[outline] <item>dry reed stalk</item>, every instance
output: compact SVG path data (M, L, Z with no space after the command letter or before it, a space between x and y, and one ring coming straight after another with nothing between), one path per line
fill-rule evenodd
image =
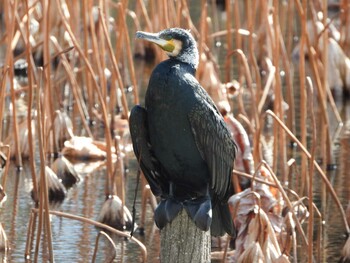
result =
M114 55L110 39L108 36L107 26L102 19L102 26L105 37L107 42L108 54L111 59L112 65L112 69L118 81L119 88L121 93L124 112L125 117L128 119L128 105L126 97L124 91L124 84L119 70L116 56ZM128 34L127 30L124 30L124 34ZM122 20L121 23L123 23Z
M164 23L161 24L166 26L165 27L165 28L169 28L170 26L169 16L168 3L169 0L164 0L160 1L162 9L161 8L161 12L163 15Z
M297 169L296 164L296 160L294 158L290 158L287 163L288 171L288 183L289 187L295 189L296 192L300 192L299 189L299 176L295 176L295 187L292 187L291 182L292 182L292 178L293 174L292 175L293 167L295 171Z
M337 206L340 211L342 219L344 223L345 228L348 233L350 232L350 229L346 219L346 215L344 210L336 193L332 185L329 181L326 175L316 161L314 161L313 164L321 176L322 179L326 185L326 186L328 190L332 196ZM308 159L311 159L311 155L307 149L304 146L288 128L271 110L267 110L265 114L272 116L274 120L278 121L277 122L281 127L281 128L285 130L288 136L290 136L292 140L296 143L304 154Z
M321 80L320 75L317 68L317 54L315 49L310 45L308 36L306 37L308 49L309 59L311 66L312 71L315 77L316 85L318 92L318 99L320 106L322 114L321 123L322 127L321 132L321 139L322 145L326 145L325 149L321 150L321 156L324 158L323 162L324 170L328 160L330 162L331 148L331 142L329 128L329 119L327 111L327 96L325 93L325 88L322 84Z
M89 57L89 44L88 46L89 40L89 33L88 26L89 22L87 17L89 14L88 10L87 1L85 0L83 1L82 2L82 6L83 32L83 36L84 42L83 40L84 49L83 49L85 57ZM91 79L93 77L87 67L85 67L83 76L85 76L85 81L87 97L87 101L89 106L88 109L89 113L88 115L91 122L92 111L93 107L91 106L94 105L94 94L92 86L93 85Z
M201 0L201 6L200 25L200 33L198 43L198 49L199 55L201 58L204 49L205 39L205 38L207 31L207 25L206 20L208 12L206 0ZM199 63L197 70L197 74L203 70L203 63ZM200 62L203 60L199 59Z
M5 102L6 84L7 76L9 68L10 67L3 67L2 69L1 78L1 82L0 99L0 120L2 120L4 119L4 108L6 104ZM1 121L0 122L0 139L1 143L3 141L2 134L2 126L3 122Z
M109 55L112 60L112 68L114 72L114 74L117 78L122 97L122 101L124 110L123 112L127 120L128 118L128 107L126 98L125 94L123 90L124 84L123 84L121 76L115 56L114 56L112 47L108 33L107 28L105 21L105 20L101 18L103 17L100 9L100 14L99 16L101 20L100 20L105 38L106 38L108 50ZM111 187L107 184L109 184L108 180L106 180L106 191L106 196L108 196L112 190L107 188ZM123 31L126 37L128 33L126 29L126 26L123 26L122 33ZM124 14L124 10L121 5L118 6L120 6L119 10L121 15ZM111 169L111 173L109 173L109 180L110 180L114 181L112 179L113 172L112 171L112 166ZM124 17L120 19L121 24L125 23L125 17L123 16ZM109 134L109 130L108 128L108 132ZM114 184L112 184L113 186L114 188Z
M218 6L217 5L216 0L211 0L210 2L211 8L212 6L212 11L213 11L211 15L213 21L213 25L212 32L216 32L219 31L219 19L218 12L215 11L218 10Z
M265 104L266 100L267 97L271 88L275 76L276 68L274 67L269 59L265 59L269 62L265 64L269 65L268 66L268 76L266 81L265 86L262 93L259 98L260 98L258 105L258 113L259 115L262 114L263 108Z
M104 60L104 58L100 56L100 50L104 49L105 47L104 46L100 46L98 45L97 36L97 21L94 21L94 15L92 14L93 10L93 0L89 0L88 3L89 24L90 30L90 35L92 47L92 54L93 62L92 66L95 65L95 70L97 71L99 80L99 84L101 91L101 95L103 99L104 104L107 105L106 82L104 71L104 69L102 65L102 60ZM94 79L96 76L92 75Z
M28 260L31 258L31 251L33 247L33 243L34 239L35 229L36 223L37 213L35 213L31 212L30 215L28 224L27 229L27 235L25 251L24 256L25 254L25 259Z
M101 76L100 83L102 91L102 94L105 100L105 102L107 109L107 112L110 116L110 112L108 110L111 107L108 107L107 99L108 95L107 86L107 81L105 71L107 69L106 65L105 42L104 35L100 27L101 20L106 21L106 15L107 17L106 9L105 5L103 1L99 1L99 5L98 10L99 10L98 15L98 19L96 22L98 32L96 32L96 36L97 36L99 40L98 47L99 58L101 66Z
M232 22L231 21L232 16L231 11L231 1L225 1L225 7L227 20L226 18L226 28L227 32L230 32L232 26L231 25ZM231 79L231 60L229 63L225 63L225 82L229 82ZM226 36L227 51L229 52L233 49L232 38L231 34L228 33ZM229 56L227 55L226 59L228 59L225 61L228 61Z
M277 177L273 171L268 164L264 161L262 161L263 165L268 169L279 190L282 195L283 198L286 203L287 207L291 210L289 211L293 211L293 206L281 184ZM297 229L301 235L303 243L307 246L308 249L309 245L309 244L304 232L298 219L296 214L294 213L292 213L294 221L295 221Z
M294 89L292 71L290 63L289 54L285 45L285 42L281 31L280 34L280 44L282 59L283 67L285 71L286 87L286 101L289 107L289 108L286 114L287 114L287 125L292 132L295 133L295 108L294 93ZM294 1L290 1L288 2L292 2Z
M175 5L177 1L168 1L167 4L168 13L169 21L169 27L179 27L180 25L180 20L177 20L177 14L176 10L177 10Z
M5 65L9 66L8 77L10 82L11 94L11 102L13 106L12 108L13 114L13 129L15 141L15 145L16 153L15 152L16 160L16 167L22 167L22 160L20 148L20 143L18 131L17 117L16 108L16 100L14 86L14 73L13 69L14 67L13 54L12 49L8 48L12 46L12 42L14 35L16 22L15 24L15 15L17 11L17 7L18 1L14 0L12 7L10 1L5 1L4 9L8 11L5 14L5 23L7 34L7 44L8 50L6 53L5 61Z
M121 231L109 226L96 221L91 219L63 212L50 210L49 213L53 215L79 221L85 223L107 230L107 231L122 237L128 238L132 241L136 243L139 247L141 251L142 255L142 262L146 262L147 260L147 250L144 244L140 241L134 237L129 235L128 233ZM33 212L37 213L40 211L37 209L32 209Z
M107 149L107 179L112 173L112 162L111 149L112 143L110 131L109 126L108 117L103 97L99 89L99 86L96 79L92 78L94 83L93 87L98 96L101 106L102 111L102 115L105 127L105 133ZM71 38L74 44L76 49L81 57L85 63L91 75L95 76L93 69L90 62L85 55L73 33L63 13L62 8L59 4L60 4L59 0L56 0L58 7L59 14L61 17L63 25L67 31ZM109 49L111 48L109 38L107 38L108 45ZM109 194L106 188L106 197ZM124 97L125 99L125 94Z
M126 23L125 10L124 6L120 5L119 6L119 13L122 18L121 17L121 22L123 29L125 39L126 43L127 58L129 66L129 70L131 79L131 81L133 85L134 104L139 104L138 86L137 84L135 70L134 65L132 52L131 48L131 44L128 32L128 28ZM105 21L101 21L105 33L106 35L106 26ZM128 108L125 108L126 112L128 112Z
M287 20L285 21L288 21L287 25L288 25L286 29L286 33L284 38L286 38L286 40L285 42L287 43L286 48L286 52L287 54L291 54L292 53L293 43L293 23L289 22L292 21L294 21L294 1L288 1Z
M37 126L38 132L38 147L40 158L40 173L39 212L39 218L37 236L37 241L35 251L35 262L37 262L42 230L42 225L44 225L46 232L47 241L49 250L49 256L50 262L54 262L54 257L53 253L52 240L50 219L49 210L49 206L48 187L46 177L45 169L46 157L45 158L46 147L44 139L45 137L45 124L44 119L45 117L42 110L42 100L41 91L43 88L43 99L45 99L46 92L43 86L44 78L43 80L44 75L42 70L40 67L39 72L39 84L37 88L36 99L37 97L37 112L38 116L37 120L38 124Z
M122 206L124 206L125 202L124 194L124 184L123 175L124 177L123 170L123 162L120 149L119 146L119 136L114 136L114 141L115 153L117 157L117 161L115 162L114 169L111 179L110 183L111 185L111 190L110 194L113 195L117 195L117 193L121 193L120 196L119 196L122 202Z
M273 15L273 25L274 37L273 42L274 40L273 51L273 63L276 68L275 75L275 92L274 111L278 113L278 115L281 119L284 117L283 102L282 86L280 76L280 44L281 34L280 36L281 31L279 21L280 20L279 15L279 0L274 0L273 5L274 10ZM286 141L286 137L284 132L279 132L281 133L276 133L278 140L277 146L279 154L273 156L280 156L280 158L273 158L280 160L280 167L279 169L282 174L282 181L285 182L287 178L286 179L287 174L285 165L283 165L287 163ZM276 162L276 167L278 165Z
M146 23L146 30L150 30L148 31L153 32L153 26L150 19L146 8L145 3L143 0L138 0L137 2L140 6L142 14Z
M103 231L100 231L97 236L96 238L94 251L92 261L93 263L96 262L96 257L98 249L99 240L101 236L104 236L109 242L113 247L113 253L111 258L110 261L104 261L107 262L113 262L116 257L117 253L117 249L115 244L113 240L108 234Z
M141 203L140 222L139 228L140 230L140 234L144 234L144 228L145 224L146 214L147 203L149 203L153 211L153 213L157 206L157 201L155 197L151 191L150 187L145 178L143 174L142 173L141 180L141 184L142 194ZM139 174L142 171L138 171Z
M255 13L257 1L253 0L253 4L250 0L246 2L246 7L245 7L247 19L247 27L249 32L248 41L248 51L249 55L248 60L250 65L252 65L253 72L256 85L255 94L255 99L256 101L260 98L261 94L262 86L260 72L259 66L258 66L255 53L254 46L253 34L254 30L254 21L256 18L257 13Z
M243 48L242 43L242 39L241 34L238 33L241 27L240 16L240 12L239 5L240 1L234 1L233 10L234 8L233 12L235 28L235 35L236 49L241 49ZM230 81L230 78L229 80L225 79L227 80L225 81Z
M44 35L43 50L44 63L47 67L44 67L44 72L46 76L46 80L45 87L47 90L47 99L45 105L45 111L47 111L47 115L48 119L47 119L49 126L53 123L54 115L54 101L52 93L51 72L51 64L50 45L49 47L50 42L49 40L51 28L50 27L50 11L51 1L47 0L42 1L43 21L43 31ZM56 143L54 137L55 139L55 131L53 128L52 133L53 133L51 145L54 149L50 149L50 152L56 153L57 149ZM49 150L48 147L46 147L46 150ZM41 137L44 138L46 137Z
M249 68L247 59L242 50L234 50L230 52L227 55L226 59L231 56L234 55L238 56L241 62L242 66L244 70L247 88L250 93L251 97L250 96L251 102L251 113L250 120L252 121L253 133L253 141L255 142L259 142L259 137L256 137L260 134L259 130L261 129L259 117L258 115L257 104L255 100L255 95L252 85L253 87L252 77ZM255 163L259 163L261 159L261 155L259 147L254 147L253 150L253 158Z
M119 29L120 30L116 30L116 34L115 53L115 60L119 62L120 60L121 62L120 56L121 58L121 54L123 54L122 46L124 39L123 41L124 36L122 22L123 17L120 14L119 16L115 27ZM119 7L120 3L116 3L112 2L112 6L116 9L117 12L119 12Z
M176 12L176 19L180 27L183 27L181 17L182 19L182 10L183 6L182 5L182 1L178 1L177 3Z
M226 241L224 249L222 256L221 262L224 263L226 263L226 259L228 254L228 251L230 244L231 237L228 235L227 234ZM221 246L222 245L218 246L221 247ZM220 242L220 239L219 240Z
M306 95L305 78L306 80L305 71L305 63L304 48L306 45L306 39L307 35L306 26L306 11L307 13L306 7L307 5L305 0L303 0L303 6L301 6L299 0L295 0L298 7L302 15L300 15L301 21L301 25L300 48L300 53L299 58L300 56L299 67L299 74L300 96L300 138L302 145L306 145L306 138L307 134L306 127ZM301 175L302 179L301 192L304 192L305 182L307 187L306 175L307 159L305 155L301 155Z
M310 77L307 77L306 81L307 85L307 94L310 99L308 105L308 110L310 114L311 124L312 135L310 155L310 163L314 163L315 159L316 137L316 125L314 113L313 96L313 87L312 82ZM312 263L313 259L313 235L314 227L313 229L314 214L313 209L309 209L309 213L308 232L308 240L309 244L308 251L308 263ZM314 166L309 164L309 184L308 193L309 207L312 207L313 203L313 186Z
M329 137L329 126L327 121L322 118L320 125L321 129L320 132L321 136L320 137L320 146L321 151L320 155L322 156L323 160L322 165L325 171L327 168L326 166L328 162L331 162L331 145L330 140L328 143ZM323 62L323 72L319 72L323 79L319 83L324 91L326 91L328 86L327 79L327 73L328 67L327 69L328 59L328 30L325 30L322 34L323 48L321 51L318 47L318 41L316 41L315 49L317 50L317 54ZM323 24L326 29L327 19L328 19L327 14L327 6L324 0L322 0L321 3L323 15ZM327 111L327 95L322 95L324 96L319 99L323 100L322 104L326 113ZM318 30L314 29L316 35ZM326 204L326 200L324 200L323 204ZM315 20L312 24L315 25Z
M38 201L38 192L37 187L36 170L34 154L34 140L32 132L32 118L33 96L34 96L33 89L34 84L33 75L33 71L32 63L28 63L27 73L28 79L28 104L27 113L28 135L29 152L30 164L31 174L33 186L33 198L36 204ZM29 19L27 19L26 26L26 40L26 56L28 62L32 60L32 54L30 40L29 42L30 36L30 26ZM25 5L26 13L27 17L29 17L29 8L28 3L29 2L25 1Z
M181 0L182 2L183 11L183 15L185 18L187 23L186 27L190 29L191 29L191 33L197 37L199 33L197 29L193 23L192 18L191 20L190 10L188 4L186 0ZM162 52L163 54L165 53L163 52Z
M88 114L87 113L84 109L87 105L84 105L84 101L79 92L79 84L77 80L74 75L74 71L71 66L64 53L66 53L65 52L59 44L57 40L54 36L51 36L50 39L55 49L59 52L61 61L60 61L62 65L68 76L68 80L70 81L72 91L81 119L84 120L88 117L84 115ZM86 122L87 121L82 121L82 124L86 131L89 136L89 137L93 138L93 135L89 127Z
M21 21L19 24L18 30L14 31L12 36L11 45L8 47L11 47L11 50L14 50L16 46L17 45L20 38L21 33L20 30L23 26L23 24L27 22L29 17L35 10L35 5L37 4L38 0L33 3L32 4L29 8L28 13L30 14L25 14L21 19L20 17L17 12L17 10L15 15L18 16L19 19L17 20Z

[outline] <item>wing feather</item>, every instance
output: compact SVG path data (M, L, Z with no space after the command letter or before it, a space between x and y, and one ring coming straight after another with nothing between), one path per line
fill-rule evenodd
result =
M160 173L157 165L157 161L154 157L151 150L151 146L149 140L149 136L147 126L147 111L140 106L135 106L131 111L129 119L130 128L130 132L133 145L134 152L140 165L140 167L148 182L154 195L159 196L161 193Z
M214 191L220 200L225 201L229 196L232 188L231 179L231 174L236 152L236 146L228 129L222 117L218 112L214 104L208 100L199 99L198 101L189 113L189 119L194 137L199 151L202 157L207 163L212 175L211 186Z

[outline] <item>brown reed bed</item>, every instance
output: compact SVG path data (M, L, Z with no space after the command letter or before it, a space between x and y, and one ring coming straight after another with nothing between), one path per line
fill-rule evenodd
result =
M34 1L14 0L0 3L4 31L0 31L0 46L6 52L1 65L0 118L11 122L10 131L5 134L2 121L0 125L1 152L6 164L1 171L1 185L5 191L10 162L21 168L25 159L29 159L35 205L28 219L28 229L25 256L38 261L42 242L46 243L48 259L53 263L55 252L52 243L50 214L94 225L108 231L97 234L92 262L96 260L100 240L103 235L115 250L110 260L116 257L116 240L110 237L111 233L130 239L138 245L141 252L140 261L147 262L147 249L143 243L123 230L131 217L126 206L127 176L124 172L128 159L124 158L125 140L115 135L125 133L113 128L114 116L127 122L130 107L143 101L140 97L142 80L138 75L135 54L154 58L153 64L165 59L165 55L149 46L138 46L132 39L136 30L158 31L166 27L180 27L189 28L197 40L201 58L197 77L211 76L210 87L217 104L223 101L232 107L232 114L241 121L251 142L254 170L251 175L235 168L233 177L247 177L253 182L249 194L243 196L234 208L239 210L252 195L254 210L244 211L251 216L242 226L248 229L259 221L261 225L271 223L266 215L272 214L285 222L280 233L269 228L275 250L279 252L275 259L281 262L297 262L303 257L308 262L325 260L321 252L326 234L321 222L329 212L328 202L333 202L343 222L339 229L350 234L349 223L346 219L345 206L329 177L327 167L335 163L333 139L335 135L332 118L340 128L343 123L330 87L328 73L330 64L329 33L330 24L339 19L339 45L349 57L350 8L344 0L339 2L340 13L328 21L327 0L263 1L226 1L219 12L216 1L201 1L195 18L193 14L194 3L185 0L169 1L96 1L88 0L77 3L60 0L53 1L43 0ZM66 114L74 122L68 137L86 136L102 149L105 162L105 185L104 198L107 209L97 208L106 215L115 210L109 208L115 199L120 203L118 219L122 226L117 230L88 218L51 209L49 197L50 185L45 168L51 165L50 156L63 154L65 138L56 122L58 112ZM229 247L229 237L219 242L227 242L211 255L224 261L242 260L253 251L261 251L261 258L265 257L262 238L258 229L253 229L259 234L253 247L242 247L240 256ZM145 227L147 203L154 210L155 200L144 182L142 186L141 229ZM25 88L15 82L14 69L20 58L27 63ZM258 191L264 184L276 202L272 210L264 211L264 200ZM316 24L320 11L324 15L320 21L325 28L315 38L309 30L307 24ZM17 107L19 100L18 94L25 94L27 111L24 118L20 119ZM321 184L321 206L316 206L316 185ZM344 246L343 259L349 260L349 237ZM236 82L239 84L235 94L231 94L227 87ZM301 220L298 208L300 204L309 216ZM293 63L292 53L297 44L298 61ZM126 94L126 86L132 86L132 94ZM36 167L35 157L39 155L40 167ZM32 27L36 22L39 26L36 32ZM296 249L300 245L304 246L304 251ZM248 234L240 240L252 238ZM269 179L260 176L269 173ZM215 93L226 94L215 97ZM291 151L290 145L297 145ZM293 40L298 36L298 44Z

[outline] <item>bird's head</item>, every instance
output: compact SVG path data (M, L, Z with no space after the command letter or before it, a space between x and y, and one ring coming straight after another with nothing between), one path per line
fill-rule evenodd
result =
M156 44L162 48L167 53L170 58L176 59L182 62L190 64L192 67L197 68L199 61L199 57L196 42L191 33L187 30L179 28L170 28L161 31L157 33L151 33L139 31L136 33L136 37L152 42Z

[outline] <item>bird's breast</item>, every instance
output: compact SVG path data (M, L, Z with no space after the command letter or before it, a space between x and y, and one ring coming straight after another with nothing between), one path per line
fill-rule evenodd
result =
M189 113L197 101L194 91L186 81L184 73L180 68L172 67L167 70L163 69L152 73L146 96L146 106L148 114L148 124L150 140L155 156L167 170L168 174L175 178L191 177L194 181L200 177L205 178L207 173L207 169L206 165L201 157L196 145L188 117Z

